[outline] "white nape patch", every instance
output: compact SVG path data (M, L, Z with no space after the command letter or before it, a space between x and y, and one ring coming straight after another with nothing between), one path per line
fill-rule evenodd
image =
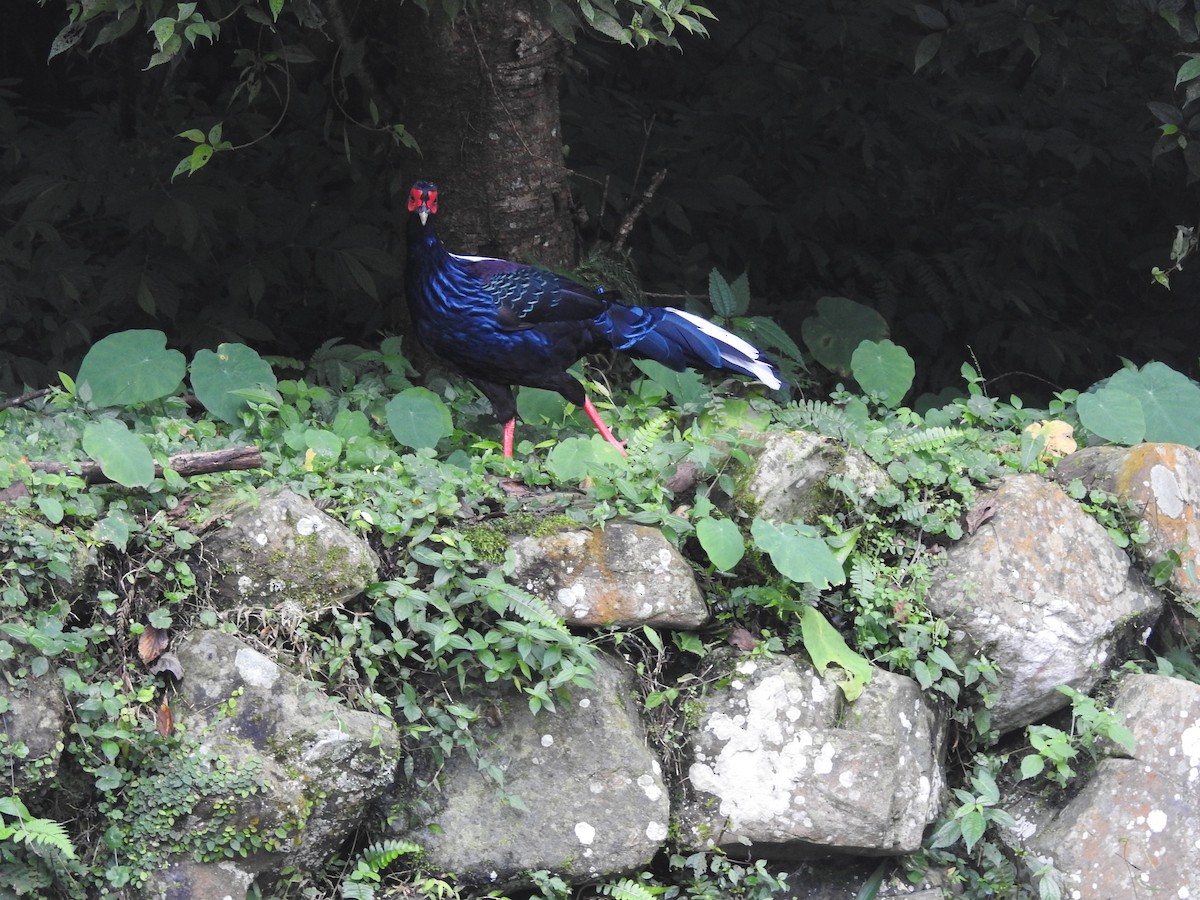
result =
M745 359L734 358L722 353L722 359L745 367L753 372L758 379L771 388L778 389L782 386L782 382L772 371L770 366L761 360L761 351L745 340L702 317L677 309L672 309L668 311L690 322L702 332L743 355Z
M450 253L451 258L461 261L473 263L482 262L504 262L496 258L481 256L474 256Z

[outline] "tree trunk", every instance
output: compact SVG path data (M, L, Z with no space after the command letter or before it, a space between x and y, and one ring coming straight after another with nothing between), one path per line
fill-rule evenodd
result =
M480 0L450 22L440 15L426 16L409 3L400 13L401 47L408 91L401 105L401 119L423 151L414 175L434 180L441 190L440 231L451 250L535 261L546 266L563 266L574 260L574 242L562 150L558 87L563 41L537 16L533 0Z

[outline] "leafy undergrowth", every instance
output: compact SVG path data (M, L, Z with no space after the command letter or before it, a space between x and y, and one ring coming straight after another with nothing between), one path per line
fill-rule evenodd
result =
M960 395L920 412L901 405L912 381L912 360L886 338L855 341L846 364L864 393L839 390L827 401L780 402L746 386L644 364L611 372L589 371L591 390L631 453L624 459L557 395L525 388L518 397L522 423L515 459L499 455L499 430L484 402L461 382L434 374L419 386L396 338L373 350L330 343L309 362L264 359L235 343L185 359L156 332L125 332L101 341L64 387L0 411L0 664L11 684L50 675L64 688L70 710L62 765L0 804L0 856L24 895L113 896L144 878L168 852L216 860L275 845L287 836L233 831L182 835L175 824L206 797L261 788L251 773L171 778L169 761L190 756L188 738L170 726L169 675L146 665L165 638L196 626L229 628L356 707L394 716L405 738L406 777L419 779L419 759L467 753L503 782L476 749L471 725L487 712L456 701L465 686L506 681L523 693L532 709L552 711L588 678L595 649L621 644L643 678L647 719L666 759L674 759L697 682L669 677L729 641L761 653L805 651L819 667L835 666L849 698L862 689L868 661L908 675L950 708L959 732L960 798L911 872L926 864L952 868L970 890L1017 896L1013 865L985 833L1001 819L993 789L1000 770L1062 784L1096 732L1122 737L1093 707L1087 732L1038 731L1027 746L996 751L987 713L995 672L985 658L960 668L945 651L947 628L923 607L922 596L943 545L963 535L978 487L1007 471L1042 471L1052 456L1055 431L1044 420L1077 424L1073 393L1038 411L986 396L980 376L965 365ZM708 628L664 637L651 629L583 635L570 633L539 600L505 581L490 523L519 515L532 527L550 519L592 525L618 516L659 527L693 561L715 615ZM234 616L210 605L204 578L203 536L216 526L211 504L270 482L303 493L369 541L382 559L381 579L359 598L312 621L283 621L268 610ZM811 522L773 523L746 510L738 475L767 431L819 432L866 454L887 476L869 501L852 480L832 479L824 506ZM666 854L653 871L592 888L570 888L551 873L534 873L534 896L768 897L781 883L762 863L740 864L718 856ZM456 896L452 876L424 870L416 846L385 841L382 831L315 883L290 885L289 897L371 896L379 885L400 885L411 896ZM177 456L253 446L262 453L259 468L181 476ZM1123 541L1137 540L1109 497L1086 498ZM0 751L19 760L28 750L10 740ZM60 797L82 794L96 801L65 807ZM720 313L737 314L732 293ZM629 386L614 398L608 380ZM1187 671L1186 651L1172 668Z

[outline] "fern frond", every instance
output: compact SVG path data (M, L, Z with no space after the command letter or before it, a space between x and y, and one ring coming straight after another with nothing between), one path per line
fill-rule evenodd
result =
M898 513L905 521L915 525L919 525L926 514L928 513L930 504L926 501L915 497L910 497L898 507Z
M342 900L374 900L375 896L375 891L374 886L358 882L344 882L341 886L341 894Z
M939 426L920 429L912 432L895 434L891 437L889 443L897 450L917 452L932 450L947 444L963 439L969 433L964 429Z
M528 623L541 626L559 633L568 633L561 617L556 614L553 609L540 598L513 585L503 584L492 594L492 598L499 597L503 599L503 609L497 609L497 612L512 612L519 618ZM489 604L495 608L496 604Z
M841 408L823 401L803 400L789 404L780 411L779 418L785 425L809 430L844 441L852 445L861 446L865 440L865 435L859 425Z
M402 855L419 855L423 853L423 849L421 845L411 841L392 839L388 839L371 845L362 850L359 855L359 860L366 863L375 873L381 871Z
M26 842L38 856L45 856L44 849L54 848L70 859L77 858L72 842L65 828L57 821L33 816L17 795L0 797L0 841L11 840L15 843ZM5 821L5 816L9 817L11 821Z
M850 571L849 578L852 588L857 597L864 601L869 601L874 599L877 593L877 587L874 570L866 557L861 555L855 557Z
M635 458L644 455L666 432L672 426L673 416L670 412L661 412L639 427L627 440L627 452Z
M603 885L598 888L601 894L612 897L616 900L654 900L654 896L644 887L630 879L624 878L617 882Z

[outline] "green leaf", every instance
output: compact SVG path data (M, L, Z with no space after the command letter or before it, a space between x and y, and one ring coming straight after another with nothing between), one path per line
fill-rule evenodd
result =
M547 468L559 481L570 482L578 481L594 471L603 471L614 465L623 464L624 458L615 448L598 435L589 438L583 437L568 438L557 443L551 450L546 459Z
M1193 56L1181 65L1177 73L1177 78L1175 84L1176 87L1183 83L1200 77L1200 57Z
M156 43L159 48L164 48L174 34L176 26L176 19L164 17L157 20L152 24L149 30L154 34Z
M1185 375L1160 362L1149 362L1139 370L1123 369L1111 376L1107 386L1129 392L1140 400L1146 423L1144 440L1150 442L1175 443L1191 447L1200 447L1200 385Z
M105 793L114 791L121 786L123 782L123 778L121 770L111 765L106 764L96 768L94 774L96 777L95 786L97 790Z
M972 785L976 790L979 801L986 805L993 805L999 802L1000 796L999 789L991 773L979 767L971 780Z
M426 388L414 387L405 390L393 397L385 409L386 420L393 435L401 445L415 449L436 447L438 441L454 432L450 411L438 396Z
M986 829L987 822L981 811L973 810L961 819L962 836L968 852L972 850L974 846L982 837Z
M765 349L777 350L783 355L797 362L804 363L802 351L789 334L776 322L770 318L762 316L755 316L747 319L743 319L736 323L739 328L743 328L755 339L755 343Z
M706 649L703 641L700 636L693 632L681 632L677 631L672 633L672 638L673 642L678 649L702 657L706 655Z
M193 173L203 167L211 158L214 152L214 148L206 143L196 145L188 159L189 174Z
M105 419L87 427L83 432L82 444L84 451L94 460L100 464L101 470L111 481L126 487L145 487L154 479L154 463L149 449L120 421L113 419Z
M863 340L882 340L888 336L887 324L879 313L869 307L844 297L823 297L817 300L816 315L804 319L801 329L802 339L812 355L819 363L832 371L850 376L852 354Z
M1119 723L1111 723L1104 731L1105 735L1111 740L1118 744L1129 753L1132 754L1136 748L1136 740L1130 730L1125 726Z
M929 33L921 39L917 46L914 56L914 73L920 70L935 58L943 41L944 32Z
M1109 442L1130 446L1141 442L1145 434L1146 424L1141 401L1130 392L1109 385L1080 395L1076 403L1076 409L1082 425L1089 431Z
M104 518L97 521L93 527L92 532L96 539L110 544L120 552L125 552L129 539L136 527L136 523L130 513L124 509L114 508Z
M1020 768L1021 774L1021 780L1032 778L1041 774L1044 769L1045 765L1044 759L1039 755L1035 753L1026 755L1022 760Z
M304 438L308 449L312 451L315 457L319 458L328 465L333 463L340 457L344 443L341 438L330 430L311 428L305 431Z
M722 571L728 571L734 568L743 557L745 550L744 539L740 530L735 523L728 519L718 519L707 517L700 520L696 526L697 539L713 564Z
M648 625L644 625L642 629L644 635L649 643L657 650L661 653L664 648L661 638L655 629Z
M944 13L937 9L928 5L919 3L914 5L914 11L919 22L924 26L931 29L944 29L948 27L949 23Z
M198 399L215 417L230 424L239 424L241 411L247 407L247 400L234 392L245 390L265 390L278 400L276 377L270 365L254 350L240 343L221 343L215 351L205 349L197 352L191 366L191 384Z
M517 392L516 398L517 410L521 421L533 425L552 423L559 423L563 421L567 401L557 392L538 388L522 387Z
M798 583L812 584L821 589L845 582L845 573L827 543L820 537L801 534L796 526L788 523L778 525L769 521L757 518L752 521L751 534L757 547L768 554L776 568L782 575Z
M273 21L277 21L280 14L284 6L284 0L269 0L269 4Z
M61 502L57 498L49 496L45 496L37 498L36 503L39 510L48 521L56 525L62 522L65 514L64 508Z
M881 341L864 340L852 353L851 366L854 377L866 393L879 398L890 409L898 407L912 385L915 374L915 367L912 359L905 349L886 339Z
M709 396L709 390L702 376L693 369L677 372L653 360L634 359L634 365L649 378L668 392L682 406L701 404Z
M833 627L819 610L807 605L801 615L801 635L806 652L819 672L824 673L830 664L837 665L849 675L849 679L837 682L847 700L852 702L858 698L871 678L870 664L867 660L850 649L839 632Z
M98 406L130 406L163 398L175 392L181 384L186 367L185 357L179 351L166 349L166 335L159 330L129 330L107 336L92 346L82 361L76 380L78 388L86 385L90 391L90 401Z
M748 273L744 272L728 285L734 300L734 317L743 316L748 312L751 300L748 277Z
M747 275L743 273L732 284L725 279L717 269L713 268L709 274L709 299L714 312L717 316L726 319L744 315L749 307L750 299Z

